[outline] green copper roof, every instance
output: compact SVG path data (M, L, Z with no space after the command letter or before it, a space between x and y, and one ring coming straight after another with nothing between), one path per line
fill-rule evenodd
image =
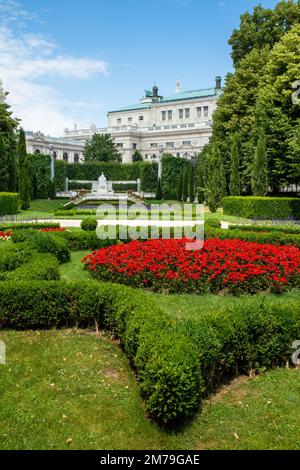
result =
M220 95L222 91L215 88L210 88L206 89L201 89L191 90L175 93L157 102L162 103L168 102L181 101L193 99L202 98ZM116 110L110 111L109 113L123 112L127 111L147 109L151 107L152 103L139 103L131 105L125 106Z
M163 99L162 102L178 101L192 99L214 96L217 94L215 88L211 88L207 89L202 89L192 90L176 93L173 94Z
M125 106L116 110L110 111L109 113L121 112L125 111L136 110L147 109L150 107L151 103L138 103L136 104Z

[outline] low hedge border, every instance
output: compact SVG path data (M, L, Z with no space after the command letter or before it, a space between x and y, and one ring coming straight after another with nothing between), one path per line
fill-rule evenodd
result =
M0 226L0 231L10 230L14 230L14 231L18 230L31 229L55 228L57 228L61 225L58 223L5 223L1 225Z
M32 282L0 282L0 328L28 329L62 327L107 328L120 339L125 351L136 370L147 411L150 415L161 423L172 424L193 416L204 397L229 378L240 374L283 365L291 358L293 341L300 336L300 301L294 301L289 304L281 304L260 296L237 302L223 310L211 313L205 312L205 304L196 319L179 320L165 312L144 292L123 286L92 281L88 283L73 283L36 281Z
M273 232L289 234L299 234L300 236L300 225L283 226L273 225L258 225L254 224L256 225L229 225L229 229L232 230L236 230L252 232Z
M224 214L246 218L251 219L270 219L285 220L289 219L300 220L300 198L270 197L254 197L231 196L223 198L223 206Z
M19 193L0 192L0 216L10 215L14 215L18 213L20 203L19 198Z
M236 229L232 230L218 229L212 227L206 224L205 229L205 239L211 238L228 239L240 239L246 241L260 243L264 244L265 243L275 245L273 244L286 245L294 245L300 248L300 234L291 234L274 231L267 232L263 233L249 230L250 231Z

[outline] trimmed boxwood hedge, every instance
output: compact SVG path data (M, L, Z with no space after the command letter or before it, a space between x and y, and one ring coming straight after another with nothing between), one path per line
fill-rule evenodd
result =
M19 193L0 192L0 216L11 215L16 215L19 209Z
M257 232L273 232L289 234L300 234L300 225L291 225L287 226L275 225L258 225L254 224L256 225L229 225L229 229L232 230L246 231Z
M300 220L300 198L272 197L247 197L239 196L241 197L230 196L223 198L223 208L224 214L252 219L275 219L284 220L289 219Z
M239 239L250 242L274 244L285 245L294 245L300 248L300 234L285 233L278 231L262 232L233 229L235 230L216 229L206 224L204 233L205 235L205 239L211 238L228 239Z
M32 229L53 228L57 228L61 225L58 223L32 223L26 222L28 223L23 223L19 222L21 223L5 223L1 225L0 226L0 231L11 230L15 231L17 230Z
M282 304L261 296L239 301L220 311L207 313L204 305L197 318L178 320L164 311L144 292L123 286L93 282L85 283L73 283L36 281L32 282L0 282L0 327L19 329L51 328L56 327L107 328L119 338L136 371L147 410L152 417L163 423L174 423L193 416L204 397L226 380L239 374L286 364L292 353L292 343L300 334L300 300Z

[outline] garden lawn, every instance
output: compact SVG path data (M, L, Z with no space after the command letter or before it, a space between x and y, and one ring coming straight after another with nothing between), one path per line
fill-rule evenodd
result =
M30 209L25 211L21 211L17 218L30 219L45 219L54 218L53 212L69 201L69 199L57 199L53 200L45 199L38 199L30 201Z
M86 251L77 251L71 252L71 259L68 263L60 265L60 272L61 280L70 281L78 281L83 280L92 279L92 277L88 271L84 270L81 261L87 254L91 252L91 250Z
M300 449L300 371L282 369L269 372L253 379L241 378L223 388L205 404L201 415L179 432L168 432L159 428L146 417L137 382L125 356L117 345L105 336L97 337L93 334L78 330L54 330L31 332L0 331L0 339L7 344L7 365L0 367L0 393L1 397L0 418L0 449L162 449Z

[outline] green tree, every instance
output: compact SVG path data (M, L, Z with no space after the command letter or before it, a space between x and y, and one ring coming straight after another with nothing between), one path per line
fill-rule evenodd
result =
M240 196L241 192L240 173L240 166L239 157L238 140L237 135L234 135L231 147L231 163L230 186L230 195L233 196Z
M19 168L19 184L20 202L20 206L22 210L27 210L30 206L30 185L29 166L28 157L26 149L26 139L24 130L20 129L19 135L18 146Z
M188 197L189 179L189 169L187 164L185 163L183 168L182 175L182 198L183 202L186 202Z
M181 168L180 171L180 172L177 185L176 198L178 201L182 201L183 187L183 172Z
M140 151L136 149L133 154L132 159L133 162L139 162L143 161L143 159L142 155Z
M20 122L12 117L12 113L6 100L9 93L4 90L1 79L0 82L0 132L2 140L1 147L1 154L0 169L2 181L1 186L6 188L6 190L15 191L17 184L17 172L16 137L15 132Z
M7 151L4 140L4 139L1 133L0 136L0 192L4 192L8 191L9 187L9 180Z
M205 191L206 200L209 208L211 212L216 212L218 208L222 205L222 200L226 193L226 182L223 163L220 150L215 143L211 148L210 153L207 160L207 175Z
M286 1L280 1L273 10L264 8L260 5L255 7L252 14L248 12L242 15L239 29L234 30L229 42L232 47L232 58L235 66L239 65L240 61L254 49L258 50L268 45L272 48L281 38L285 34L286 34L293 25L300 22L300 1L288 0Z
M91 139L86 142L83 152L85 162L100 161L104 162L121 161L121 157L118 151L114 140L110 134L94 134Z
M275 194L281 186L297 183L298 178L294 171L294 154L290 152L291 136L295 136L294 132L297 127L300 117L300 104L293 104L292 95L294 91L292 87L293 82L299 79L300 47L300 24L297 24L276 44L271 52L269 60L265 68L263 80L258 91L258 97L255 110L256 128L264 127L268 143L267 154L269 183Z
M189 173L189 199L190 203L193 203L195 199L195 180L194 167L195 166L191 165Z
M252 176L252 191L254 196L265 196L268 192L267 162L266 155L266 138L265 133L263 129L260 129L259 137L255 152L253 163Z
M156 200L162 200L163 198L161 184L161 179L159 178L157 183L156 196Z

